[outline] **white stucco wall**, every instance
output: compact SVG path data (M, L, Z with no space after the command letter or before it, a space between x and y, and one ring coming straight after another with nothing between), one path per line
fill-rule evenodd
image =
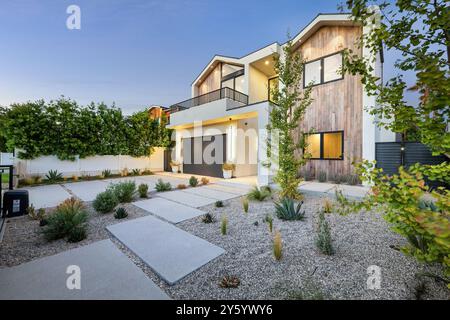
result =
M113 173L117 173L126 168L130 170L135 169L148 169L155 172L159 171L163 171L164 165L164 148L155 148L154 153L149 157L134 157L123 155L113 156L115 155L94 156L81 159L78 158L74 161L64 161L60 160L55 156L45 156L30 160L19 159L15 159L15 165L20 176L39 175L43 176L51 170L56 170L66 176L79 175L83 174L90 175L99 175L104 170L109 169Z

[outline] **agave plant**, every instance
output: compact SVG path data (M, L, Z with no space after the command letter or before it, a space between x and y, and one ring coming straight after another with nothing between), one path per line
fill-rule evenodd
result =
M276 214L279 219L286 220L303 220L305 216L305 211L301 211L301 208L303 204L303 201L298 202L296 207L294 200L289 198L283 198L279 203L275 203Z
M46 178L48 182L57 182L62 180L63 178L62 173L60 173L56 170L51 170L46 174Z

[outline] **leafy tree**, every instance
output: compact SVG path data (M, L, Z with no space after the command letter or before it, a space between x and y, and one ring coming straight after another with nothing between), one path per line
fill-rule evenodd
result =
M279 88L271 90L271 94L273 105L270 111L270 123L267 128L269 132L274 133L278 136L278 168L274 180L281 187L280 196L288 198L299 198L298 186L301 180L298 177L299 168L306 163L306 156L296 157L295 152L299 149L303 149L305 137L301 132L299 141L294 141L299 122L302 120L307 107L312 103L311 92L311 88L301 91L300 86L302 82L303 70L303 60L298 51L295 51L292 44L292 40L289 40L283 48L283 57L277 54L274 59L275 65L275 70L279 77ZM267 149L270 157L271 149L271 141L268 141Z
M378 4L382 15L378 20L376 8L368 6L369 1L361 0L348 0L345 7L351 11L352 18L366 27L370 27L368 33L362 36L360 46L365 45L375 57L383 44L389 50L398 50L402 56L394 65L399 74L383 83L373 73L373 58L365 58L350 50L345 51L343 72L361 75L361 80L369 94L375 96L377 106L367 110L381 120L379 125L395 132L414 137L430 147L434 154L449 154L450 146L450 134L447 130L448 121L450 114L450 89L449 68L450 46L450 12L448 1L430 0L415 1L409 0L399 0L394 3L384 2ZM442 187L432 190L425 185L424 178L450 185L450 162L429 166L417 164L409 168L399 168L399 174L387 176L371 162L364 161L356 166L360 179L372 185L372 192L360 203L351 203L340 195L338 199L352 211L357 210L363 207L367 209L378 208L384 212L384 217L390 224L393 230L406 238L410 243L401 250L423 262L443 264L448 283L450 276L450 191ZM407 104L405 97L406 90L416 91L419 95L418 106ZM409 89L402 75L406 71L415 73L416 79L415 84ZM425 196L432 201L433 206L423 206Z

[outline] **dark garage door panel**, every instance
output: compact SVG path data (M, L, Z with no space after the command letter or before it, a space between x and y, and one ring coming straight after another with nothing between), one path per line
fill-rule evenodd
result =
M223 178L222 168L222 164L226 161L226 134L221 135L209 136L204 142L204 137L188 138L183 138L183 159L191 159L190 163L183 163L183 173L202 175ZM213 143L218 143L217 148L221 147L217 139L222 139L222 158L216 163L206 164L202 156L201 159L197 159L193 156L197 153L197 158L200 154L202 155L208 146ZM201 160L196 162L202 162L200 163L194 163L194 160ZM212 156L215 156L214 152Z

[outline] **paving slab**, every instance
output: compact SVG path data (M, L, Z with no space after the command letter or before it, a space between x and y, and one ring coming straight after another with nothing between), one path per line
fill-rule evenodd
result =
M113 299L170 299L167 295L158 287L127 257L109 240L103 240L89 245L67 251L48 257L38 259L15 267L0 269L0 300L9 300L24 299L41 300L54 299L59 300L80 299L84 300ZM81 289L68 289L66 284L71 273L67 274L68 266L75 266L80 268L80 279Z
M322 193L325 193L333 189L336 185L334 184L326 183L311 182L301 185L300 185L298 189L302 192Z
M89 181L70 183L63 185L68 189L74 193L77 197L84 201L93 201L97 195L97 194L102 192L106 190L109 184L107 180L101 181Z
M216 202L216 200L214 199L201 196L186 192L179 190L174 191L162 192L157 193L156 196L170 200L176 202L192 207L196 208L208 205Z
M363 186L342 185L337 185L332 189L327 192L329 194L334 196L336 190L341 190L343 194L347 197L359 199L364 198L371 188Z
M167 222L165 222L153 216L144 217L106 227L119 241L133 252L169 284L173 284L225 252L223 249L200 238L186 232Z
M184 205L162 198L153 198L151 199L135 202L132 204L158 216L170 222L174 223L178 223L185 220L189 219L205 214L206 212L199 210L195 208Z
M237 195L245 195L249 192L250 188L246 189L241 188L237 188L230 186L221 185L217 184L211 184L207 186L208 188L225 192L230 193Z
M215 189L208 186L201 186L203 187L188 188L181 191L185 192L217 200L223 200L221 201L228 200L234 198L236 198L238 195L220 190Z
M30 204L32 204L36 209L41 208L47 208L54 207L71 196L61 185L48 185L46 186L41 186L25 188L24 189L28 190L29 194L29 198Z

